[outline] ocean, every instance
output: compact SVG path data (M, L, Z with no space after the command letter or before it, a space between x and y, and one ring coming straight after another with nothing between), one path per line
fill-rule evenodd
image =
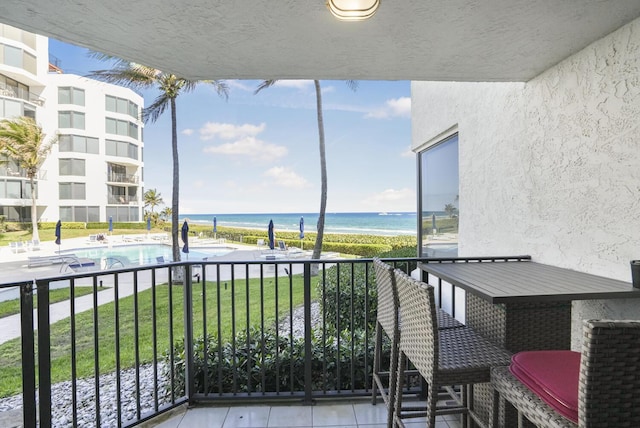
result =
M366 212L364 213L327 213L325 220L325 233L343 233L394 236L399 235L416 235L417 227L417 216L415 212ZM315 232L318 217L318 213L303 213L267 214L185 214L180 216L181 221L187 219L195 224L209 224L213 228L213 219L215 215L218 226L237 227L260 229L267 229L269 221L273 219L275 231L298 231L300 218L304 217L304 229L308 232ZM435 212L436 216L446 215L444 212Z

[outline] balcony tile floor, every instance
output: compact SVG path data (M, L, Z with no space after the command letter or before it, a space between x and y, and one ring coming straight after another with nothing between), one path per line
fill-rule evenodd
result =
M386 428L386 408L382 402L374 406L368 402L346 403L319 403L313 406L289 405L257 406L258 405L224 407L202 406L192 408L180 413L157 425L156 428L194 428L198 427L217 428L302 428L320 427L343 428ZM453 415L437 417L435 428L461 428L459 416ZM425 427L425 418L407 419L406 427Z

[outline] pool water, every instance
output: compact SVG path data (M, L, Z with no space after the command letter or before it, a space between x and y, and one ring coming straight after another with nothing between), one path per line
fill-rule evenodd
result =
M101 265L105 265L105 261L110 258L119 260L126 265L140 265L157 264L160 256L167 262L172 261L172 250L171 246L159 244L140 244L135 245L104 247L80 248L62 251L61 254L73 254L79 258L85 258L102 261ZM181 254L182 261L190 260L195 261L227 254L235 250L234 248L224 247L200 247L195 249L190 249L189 254Z

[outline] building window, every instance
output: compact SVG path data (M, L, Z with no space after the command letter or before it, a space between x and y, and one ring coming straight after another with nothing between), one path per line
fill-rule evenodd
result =
M138 147L134 144L126 142L114 140L105 140L105 150L107 155L122 157L125 157L137 160L138 158Z
M99 154L99 141L97 138L74 135L61 135L58 140L59 152L72 152L94 154Z
M37 62L35 56L18 47L7 45L0 43L0 63L25 70L32 74L36 74L37 70Z
M82 89L71 87L59 87L58 90L58 104L72 104L81 106L85 106L85 91Z
M86 187L85 183L59 183L59 199L69 199L82 200L86 199Z
M66 128L85 129L85 117L84 113L73 111L60 111L58 115L59 119L59 128Z
M105 129L107 133L130 137L138 140L138 125L127 121L110 118L106 118L105 123Z
M19 117L23 115L23 102L7 99L0 99L0 118L15 118Z
M106 209L106 214L107 218L112 217L114 221L121 222L136 222L140 221L139 210L137 207L122 206L112 207L107 206Z
M68 175L85 176L85 159L59 159L59 175L64 176Z
M59 211L60 219L61 221L72 222L99 222L99 206L61 206Z
M419 164L419 197L418 208L420 253L420 257L438 257L457 256L457 239L459 219L458 205L459 185L458 143L458 135L456 134L429 147L418 154ZM442 238L446 237L447 245L433 244L433 237L438 237L438 242L445 242Z
M124 114L127 114L136 119L138 118L138 105L126 99L108 95L107 94L105 104L105 108L107 111Z

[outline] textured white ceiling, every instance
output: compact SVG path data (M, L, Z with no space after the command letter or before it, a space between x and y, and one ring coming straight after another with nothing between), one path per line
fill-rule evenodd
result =
M640 0L382 0L380 8L371 20L360 22L339 22L331 15L321 0L1 0L0 5L0 21L34 32L135 61L192 79L265 79L278 78L491 81L526 81L585 46L640 16Z

